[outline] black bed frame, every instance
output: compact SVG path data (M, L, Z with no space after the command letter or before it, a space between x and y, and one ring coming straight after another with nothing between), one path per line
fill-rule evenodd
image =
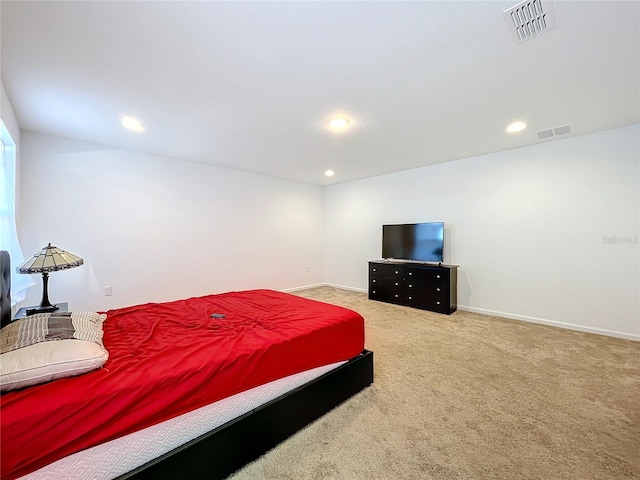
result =
M187 479L191 480L206 479L223 479L260 456L357 393L373 383L373 352L364 349L361 354L335 369L233 420L117 478L120 479ZM0 323L4 326L11 322L10 281L10 261L8 252L0 251Z
M120 479L206 479L223 479L268 451L284 440L371 384L373 380L373 352L364 350L360 355L337 368L257 408L146 464L117 478Z

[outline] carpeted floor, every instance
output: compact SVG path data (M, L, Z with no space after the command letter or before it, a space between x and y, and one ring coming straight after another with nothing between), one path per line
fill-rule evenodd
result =
M640 479L640 343L460 311L448 316L368 300L366 294L324 287L295 292L301 296L344 306L364 315L366 327L366 348L374 351L375 367L374 384L232 476L233 480L303 480L338 479L342 480L519 479Z

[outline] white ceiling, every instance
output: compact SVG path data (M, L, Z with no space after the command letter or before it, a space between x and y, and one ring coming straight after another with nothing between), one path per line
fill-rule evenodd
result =
M1 0L1 76L22 129L322 185L337 183L619 127L640 122L640 1L554 1L557 28L518 45L511 38L501 13L518 1L328 2L68 2L56 1L34 2ZM329 116L339 110L356 118L358 127L340 136L324 129ZM147 132L137 134L122 129L120 116L135 115L144 122ZM571 134L539 141L536 131L571 123ZM506 125L517 118L526 121L530 128L515 136L504 133ZM333 179L323 176L325 169L336 170Z

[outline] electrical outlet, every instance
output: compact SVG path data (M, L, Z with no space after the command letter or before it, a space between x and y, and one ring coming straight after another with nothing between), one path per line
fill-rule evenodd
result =
M104 289L104 296L111 296L112 294L112 287L110 286L105 286Z

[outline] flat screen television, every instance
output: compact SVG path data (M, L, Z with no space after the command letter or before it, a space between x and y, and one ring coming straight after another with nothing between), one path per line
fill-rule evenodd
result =
M441 263L443 259L444 235L444 222L432 222L428 223L383 225L382 230L382 257L386 259L394 259Z

